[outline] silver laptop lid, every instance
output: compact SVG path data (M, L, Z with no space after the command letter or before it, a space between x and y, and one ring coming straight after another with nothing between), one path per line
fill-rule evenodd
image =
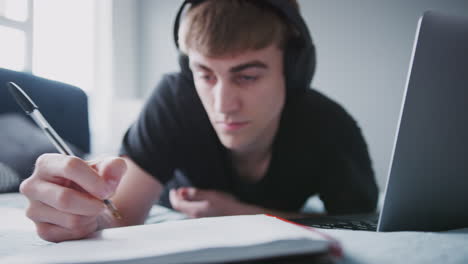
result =
M378 231L417 230L434 231L468 227L468 58L468 18L453 17L429 11L420 19L416 36L410 68L395 141L383 207L379 219Z

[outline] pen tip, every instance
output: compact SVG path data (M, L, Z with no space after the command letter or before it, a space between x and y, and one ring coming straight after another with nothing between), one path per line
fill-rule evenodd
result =
M111 212L114 218L118 219L118 220L122 219L122 215L120 213L110 200L106 199L102 201L104 202L104 203L108 208Z
M7 85L9 89L9 91L23 110L28 114L39 108L35 104L29 97L16 83L12 82L7 82Z
M117 211L113 211L112 214L116 219L121 220L122 218L121 214Z

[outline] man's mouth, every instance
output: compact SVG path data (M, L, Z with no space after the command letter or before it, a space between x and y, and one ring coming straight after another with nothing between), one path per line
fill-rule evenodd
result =
M228 132L232 132L237 131L243 128L249 124L251 122L247 121L234 121L236 122L230 121L219 121L215 123L223 129L221 130Z

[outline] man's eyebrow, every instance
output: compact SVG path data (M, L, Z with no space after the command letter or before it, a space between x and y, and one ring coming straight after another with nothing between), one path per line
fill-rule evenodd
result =
M197 68L201 68L203 70L208 71L212 71L210 68L202 64L198 63L193 63L192 66Z
M267 69L268 67L269 66L260 61L251 61L246 63L244 63L233 67L228 70L232 73L236 73L244 70L250 68L258 68ZM200 63L199 63L196 62L192 64L193 67L200 68L203 70L208 71L212 71L210 68Z
M232 67L230 70L231 73L234 73L242 71L248 68L258 68L267 69L268 67L266 64L260 61L251 61L246 63L245 63Z

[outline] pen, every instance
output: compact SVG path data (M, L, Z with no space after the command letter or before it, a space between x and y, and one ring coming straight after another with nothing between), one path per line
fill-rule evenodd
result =
M55 131L46 120L40 112L38 107L31 99L18 85L13 82L8 82L9 91L13 96L22 109L31 117L47 136L61 154L72 156L75 156L71 149L69 147L64 141ZM104 198L103 202L112 213L115 218L119 219L123 218L119 212L110 200Z

